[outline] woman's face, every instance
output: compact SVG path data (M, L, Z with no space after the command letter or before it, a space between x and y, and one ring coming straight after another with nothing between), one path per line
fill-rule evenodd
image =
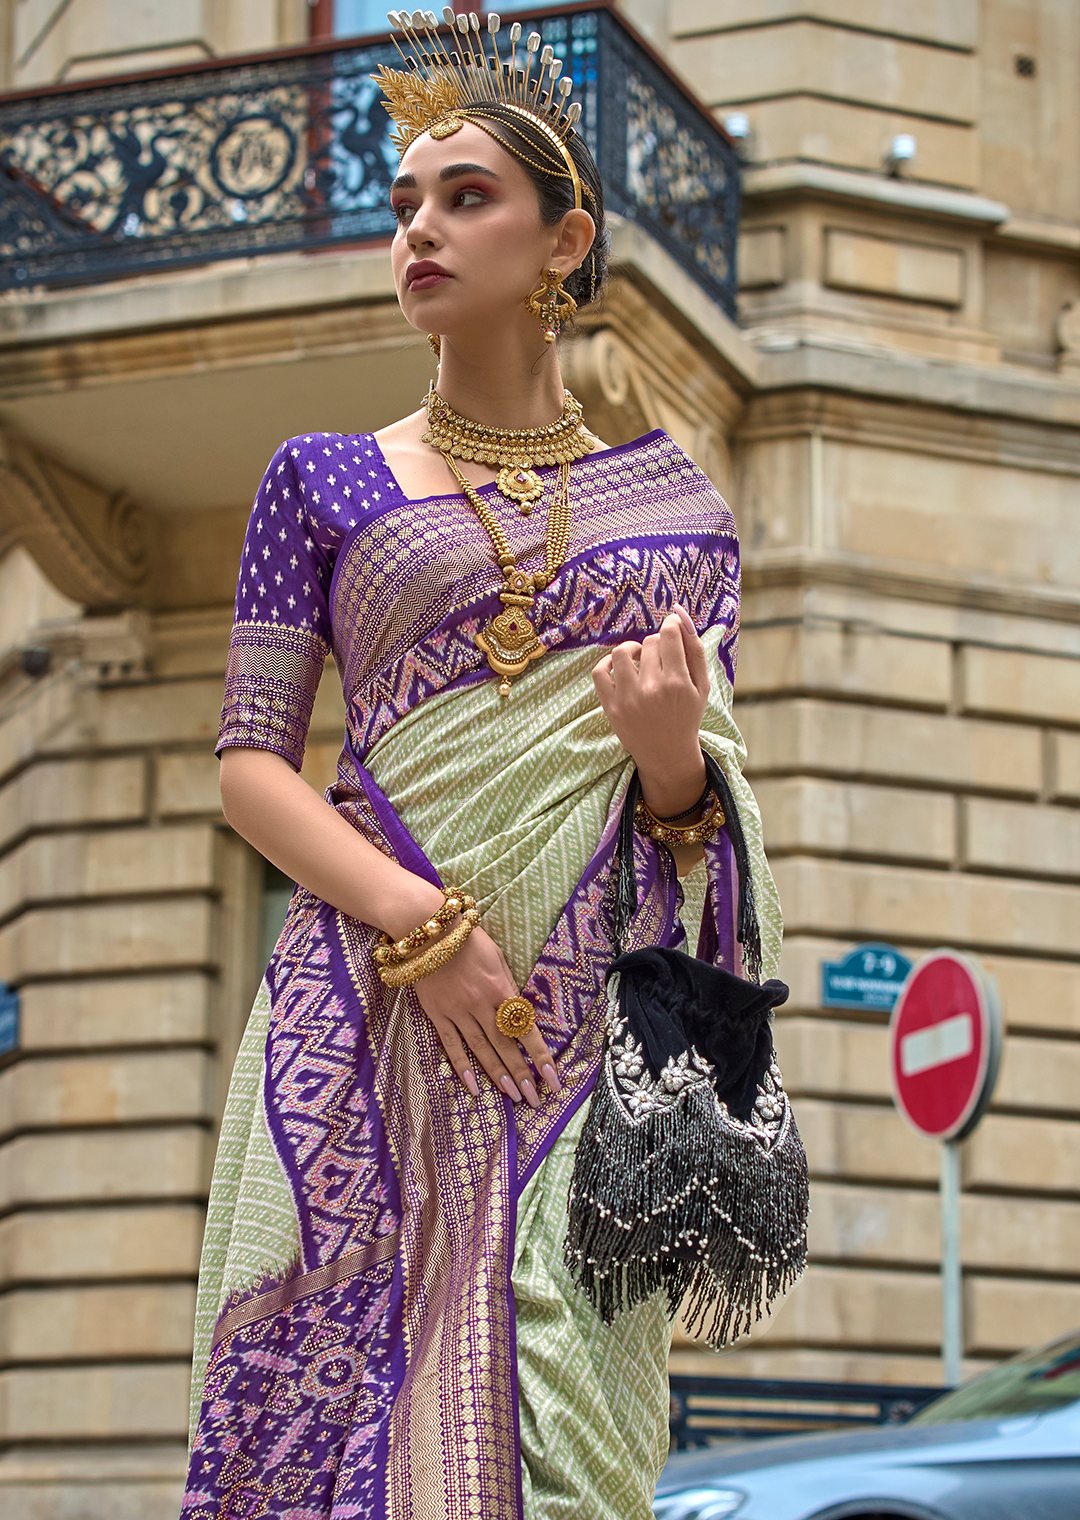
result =
M399 222L391 253L398 298L406 318L416 329L447 334L483 331L519 312L524 330L536 320L524 310L524 299L539 286L541 270L550 265L560 240L560 225L546 226L541 222L536 189L520 162L482 129L466 121L460 130L439 142L426 133L408 147L391 190L391 202Z

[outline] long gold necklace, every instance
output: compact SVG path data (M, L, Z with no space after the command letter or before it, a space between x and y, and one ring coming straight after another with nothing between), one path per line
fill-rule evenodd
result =
M587 456L596 446L596 439L584 430L581 404L565 390L563 409L557 422L537 429L502 429L478 423L455 412L431 385L426 401L427 429L421 439L451 459L463 459L502 467L495 484L502 495L517 503L523 515L528 515L543 492L543 482L534 465L566 465Z
M521 676L532 662L546 653L531 619L536 593L546 588L562 565L569 546L571 527L571 507L569 495L570 461L561 461L559 484L549 513L544 570L530 575L520 569L502 526L478 491L467 481L448 450L440 451L492 541L498 563L504 574L505 586L498 594L505 607L474 638L476 645L483 651L492 670L503 678L498 689L500 697L509 697L512 677Z

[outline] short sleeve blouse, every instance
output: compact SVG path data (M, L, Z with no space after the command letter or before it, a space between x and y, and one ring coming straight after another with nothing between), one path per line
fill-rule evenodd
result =
M329 597L339 547L365 515L374 515L402 497L371 435L321 434L289 439L278 448L267 469L253 505L242 552L217 753L230 746L272 750L300 769L315 695L333 641Z

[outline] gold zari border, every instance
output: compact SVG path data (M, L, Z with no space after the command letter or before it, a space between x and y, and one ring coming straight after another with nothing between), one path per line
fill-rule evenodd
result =
M260 1319L282 1311L298 1300L321 1291L393 1258L397 1253L400 1231L394 1231L375 1242L359 1248L241 1304L222 1317L214 1333L211 1350L237 1330Z

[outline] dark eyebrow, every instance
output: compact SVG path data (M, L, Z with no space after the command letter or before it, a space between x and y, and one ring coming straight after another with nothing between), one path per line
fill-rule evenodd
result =
M500 177L496 172L484 166L473 163L459 163L446 166L440 172L440 181L445 182L455 178L475 173L480 173L497 181Z
M440 181L445 182L471 174L478 173L497 181L501 177L494 171L482 165L470 163L459 163L446 166L440 172ZM417 184L415 176L406 172L397 176L392 182L390 188L391 192L407 189L415 189Z

